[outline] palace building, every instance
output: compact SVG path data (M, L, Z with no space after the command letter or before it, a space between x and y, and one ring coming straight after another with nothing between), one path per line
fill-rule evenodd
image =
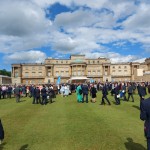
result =
M85 55L72 55L71 54L70 59L59 59L47 58L44 63L30 63L12 64L12 83L15 84L39 84L56 83L59 76L61 77L61 83L65 83L70 79L75 77L78 78L86 78L93 79L93 81L102 82L108 81L112 82L119 81L150 81L150 58L148 58L142 63L136 62L118 63L116 64L111 62L109 59L105 58L99 58L91 59L85 58Z

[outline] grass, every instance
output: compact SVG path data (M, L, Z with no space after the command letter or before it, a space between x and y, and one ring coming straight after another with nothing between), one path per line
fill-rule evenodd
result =
M97 97L97 103L77 103L75 94L71 95L68 97L62 97L58 95L53 104L48 104L45 106L32 104L32 98L22 98L22 102L16 103L14 98L10 99L0 100L0 117L2 120L3 126L5 130L5 138L2 145L0 146L0 150L127 150L146 150L146 141L144 137L143 128L143 122L139 119L140 114L139 107L139 99L138 95L134 95L135 101L134 103L130 101L128 102L121 101L121 105L119 106L113 104L115 98L108 96L112 104L111 106L106 105L104 106L99 105L101 101L101 92L98 92Z

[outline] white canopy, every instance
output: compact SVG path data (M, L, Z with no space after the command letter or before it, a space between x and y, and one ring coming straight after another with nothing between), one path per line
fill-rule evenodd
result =
M75 76L77 77L72 77L68 80L87 80L90 79L84 76Z
M68 81L68 83L76 83L80 82L83 83L88 80L90 80L90 79L84 76L77 76L75 77L71 77Z

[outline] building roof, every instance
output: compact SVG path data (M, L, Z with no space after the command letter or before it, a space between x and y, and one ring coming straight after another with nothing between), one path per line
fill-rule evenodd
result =
M3 75L0 75L0 77L11 78L11 77Z

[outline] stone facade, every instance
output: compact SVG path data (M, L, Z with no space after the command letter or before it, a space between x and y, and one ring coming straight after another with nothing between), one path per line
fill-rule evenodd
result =
M34 63L28 64L24 63L20 64L12 64L12 83L15 84L33 84L52 83L56 83L58 76L61 76L61 83L65 83L72 77L84 77L91 78L95 81L99 82L100 81L142 81L150 81L150 74L147 72L150 72L150 58L146 59L144 63L133 62L127 63L123 63L113 64L109 59L103 58L89 59L85 58L85 55L71 55L70 59L59 59L47 58L44 63Z
M0 85L5 84L11 84L12 82L12 78L8 76L0 75Z

